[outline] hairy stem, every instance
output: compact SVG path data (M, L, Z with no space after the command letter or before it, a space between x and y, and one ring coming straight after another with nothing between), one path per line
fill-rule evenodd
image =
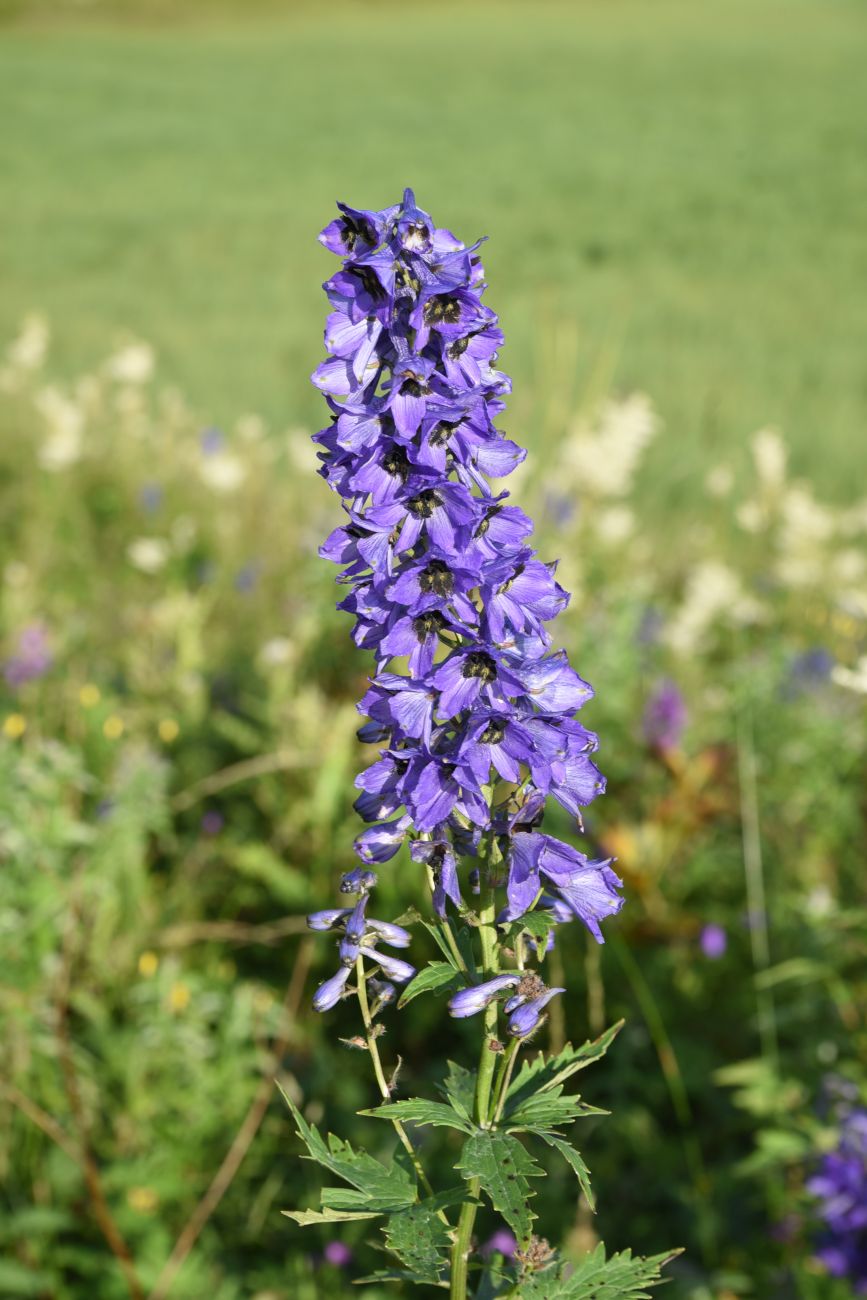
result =
M467 1197L462 1206L452 1250L450 1300L466 1300L469 1262L472 1233L478 1206L480 1183L478 1179L471 1179L468 1184ZM480 1127L487 1128L490 1122L491 1090L497 1054L490 1046L497 1039L498 1023L498 1006L495 999L484 1011L484 1033L480 1056L475 1101L475 1118ZM482 980L490 979L497 971L497 952L495 918L496 910L494 890L488 881L484 880L479 930L482 950Z
M356 971L358 987L358 996L369 1054L372 1060L377 1083L384 1102L390 1101L391 1095L385 1076L369 1009L363 960L360 954L356 961ZM433 1195L433 1189L401 1121L395 1118L391 1121L402 1144L409 1155L420 1184L428 1195ZM446 1216L441 1210L438 1216L447 1222Z

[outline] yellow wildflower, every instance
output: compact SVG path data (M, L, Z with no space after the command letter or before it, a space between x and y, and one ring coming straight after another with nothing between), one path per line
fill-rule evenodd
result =
M4 735L13 740L21 737L26 730L27 722L24 716L19 713L11 713L4 719L3 728Z
M110 740L115 740L120 738L124 730L124 722L119 716L113 714L106 719L103 725L103 732L106 738Z
M159 958L153 951L145 951L140 956L138 962L138 972L144 977L152 977L156 972L159 965Z

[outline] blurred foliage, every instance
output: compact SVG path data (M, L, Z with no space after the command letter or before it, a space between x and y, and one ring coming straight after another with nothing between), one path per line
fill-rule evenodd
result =
M275 1074L310 1123L323 1122L377 1153L389 1144L375 1120L355 1117L376 1092L337 1039L357 1032L346 1007L317 1019L308 1000L331 955L304 933L304 910L330 905L337 876L351 864L353 775L369 758L353 735L368 661L352 647L318 543L337 518L304 430L275 430L249 414L227 429L206 428L179 393L159 382L152 349L133 339L88 373L63 383L51 371L47 323L31 317L0 363L0 535L3 549L0 726L0 1034L1 1295L59 1300L152 1297L277 1300L334 1295L377 1265L355 1224L338 1234L355 1256L328 1249L329 1235L301 1234L278 1211L315 1202L316 1185L270 1080ZM764 429L752 440L749 466L711 462L692 484L697 522L662 526L640 479L645 455L669 436L642 395L574 410L552 389L551 433L516 476L515 495L536 516L542 556L563 556L560 577L575 595L557 630L597 692L586 719L601 734L609 791L586 819L591 846L616 855L629 898L602 951L568 930L549 959L570 996L548 1022L553 1047L624 1015L627 1026L586 1090L587 1100L614 1113L582 1128L600 1209L594 1219L556 1166L539 1195L539 1213L577 1257L602 1238L610 1250L684 1244L670 1294L700 1300L744 1295L833 1300L846 1294L812 1262L813 1222L803 1182L834 1133L822 1100L832 1075L865 1087L867 976L863 871L867 677L867 501L830 506L789 474L782 436ZM428 997L390 1015L388 1047L403 1056L403 1095L431 1095L431 1079L473 1034ZM417 868L401 857L382 876L380 912L393 916L422 899ZM448 1182L449 1136L424 1131L425 1154ZM679 704L660 730L661 686ZM567 815L552 812L554 833L575 834Z

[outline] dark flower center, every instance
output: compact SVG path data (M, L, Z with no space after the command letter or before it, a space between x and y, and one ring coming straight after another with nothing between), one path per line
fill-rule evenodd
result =
M434 489L426 489L407 501L407 509L418 518L429 518L442 503L441 499Z
M413 621L413 630L419 642L424 642L427 637L438 634L446 624L445 618L439 611L431 610L416 617Z
M431 560L419 576L419 587L424 594L432 593L443 598L454 591L454 576L446 563L440 560Z
M463 678L479 678L485 683L492 681L497 677L496 662L486 653L482 651L475 651L466 656L461 670Z
M349 272L356 276L361 282L364 288L371 297L376 299L385 297L385 292L375 272L368 267L352 267Z
M383 467L389 475L400 478L404 483L408 477L410 466L405 450L401 447L393 446L383 459Z
M506 727L505 721L500 719L493 719L489 723L479 738L481 743L486 744L497 744L501 743L505 733Z
M450 343L447 348L447 353L450 359L455 360L461 356L466 350L469 344L470 336L465 336Z
M424 395L430 391L427 385L422 377L411 372L407 372L401 380L400 390L401 394L406 394L410 396L417 397Z
M429 440L430 445L437 447L446 445L454 431L459 427L460 421L453 422L441 421L430 431Z
M414 295L418 294L420 287L420 281L410 273L407 267L402 263L398 261L394 263L395 279L396 285L400 288L408 290Z
M485 517L480 523L477 528L474 535L478 537L485 535L489 529L491 520L501 511L502 506L495 506L487 512Z
M435 295L426 303L424 311L424 318L427 324L447 323L452 324L459 322L461 312L460 302L455 298L447 295Z
M376 240L374 231L370 223L364 220L357 220L348 215L344 215L342 225L342 236L344 244L349 252L354 251L357 242L361 238L371 249L375 244Z
M403 239L404 246L410 249L421 249L425 247L429 240L430 234L428 227L423 221L411 221L406 228Z
M510 577L499 589L500 594L506 593L524 570L525 565L521 562L516 568L514 572Z

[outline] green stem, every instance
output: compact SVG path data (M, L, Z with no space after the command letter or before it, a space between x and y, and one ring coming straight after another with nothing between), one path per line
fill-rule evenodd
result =
M492 1121L492 1125L496 1126L501 1118L515 1065L522 1041L516 1038L512 1040L504 1058L504 1064L496 1092L496 1102Z
M358 955L356 962L356 971L358 987L358 998L364 1026L368 1051L373 1063L376 1079L383 1101L390 1102L391 1096L385 1076L373 1028L367 995L366 982L362 956ZM417 1154L401 1121L395 1118L391 1121L400 1140L409 1155L420 1184L428 1195L433 1195L433 1190ZM441 1210L438 1216L445 1222L449 1222Z
M468 1184L467 1197L462 1206L452 1248L450 1294L450 1300L466 1300L472 1233L479 1201L480 1183L478 1179L471 1179ZM498 1023L498 1005L495 999L485 1010L483 1041L480 1056L476 1090L475 1107L476 1120L481 1128L489 1128L492 1081L498 1053L490 1049L491 1041L497 1039ZM497 971L496 910L494 888L484 879L479 931L482 951L482 980L490 979Z

